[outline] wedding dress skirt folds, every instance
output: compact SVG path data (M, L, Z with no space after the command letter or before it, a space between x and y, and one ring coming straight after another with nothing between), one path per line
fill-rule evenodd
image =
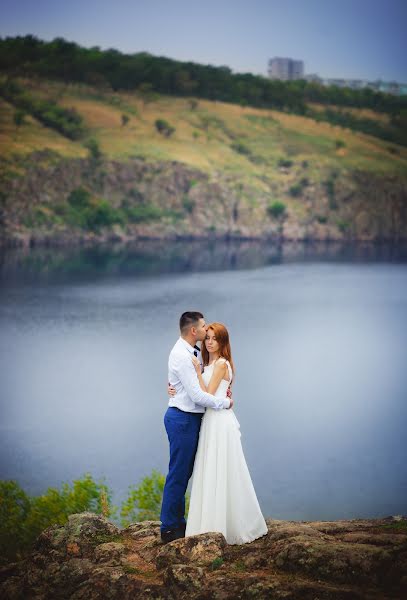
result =
M208 532L221 532L229 544L244 544L267 534L268 529L260 508L242 449L240 425L232 409L215 410L208 407L202 419L198 445L194 465L189 510L185 535L188 536ZM225 398L229 382L222 380L214 396ZM205 367L203 377L205 384L209 383L213 370L213 364ZM232 369L227 361L230 378L232 378Z

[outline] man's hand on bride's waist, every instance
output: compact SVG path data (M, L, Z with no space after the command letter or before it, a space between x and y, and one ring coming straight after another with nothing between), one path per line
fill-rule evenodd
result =
M175 396L177 392L175 387L174 387L168 382L167 392L169 396L173 397L174 396Z

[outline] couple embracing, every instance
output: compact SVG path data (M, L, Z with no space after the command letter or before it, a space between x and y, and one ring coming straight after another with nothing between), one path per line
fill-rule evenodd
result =
M242 449L239 423L233 411L233 401L230 389L234 375L234 369L228 331L223 324L215 322L207 325L201 312L184 312L180 319L180 336L171 351L168 363L168 393L170 397L164 420L170 448L169 470L166 478L161 509L161 538L164 543L183 537L208 532L221 532L229 544L244 544L266 534L268 530L258 502ZM185 520L185 494L191 474L192 482L188 520Z

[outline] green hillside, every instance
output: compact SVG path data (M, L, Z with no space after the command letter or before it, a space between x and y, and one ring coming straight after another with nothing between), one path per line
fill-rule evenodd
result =
M70 161L91 161L91 169L105 169L109 161L124 163L135 159L149 165L149 180L173 163L203 174L207 184L217 182L222 188L221 198L230 196L230 211L240 201L241 215L250 208L252 214L227 231L245 235L284 234L284 227L292 230L295 224L308 227L305 237L321 236L321 230L331 232L321 237L340 237L352 231L353 218L348 208L342 213L341 198L352 193L365 203L369 201L365 179L373 183L376 193L382 186L384 194L394 195L394 185L401 195L398 218L401 222L397 237L404 231L404 193L407 177L407 148L376 137L303 116L280 111L188 97L175 97L141 90L119 91L83 84L33 78L15 78L22 93L0 98L0 181L3 210L2 222L5 230L23 233L25 229L69 225L63 210L53 219L50 187L44 197L40 175L36 176L36 187L31 199L18 194L25 187L13 185L13 181L27 182L27 177L40 167L43 172L52 165L65 163L69 169ZM174 218L184 233L194 233L194 214L184 190L173 190L179 197L179 207L172 202L165 216L165 192L161 190L155 203L162 211L140 220L154 229L160 216L166 217L167 229L161 227L160 235L173 232ZM68 119L74 115L81 129L72 136L61 128L58 115L52 120L52 107L66 110ZM354 117L375 120L385 126L390 116L367 109L350 108ZM119 212L127 190L119 188L106 199ZM80 182L92 195L99 195L105 188L90 183L90 178L84 176ZM105 225L128 225L126 215L117 213ZM363 214L377 211L377 205L358 208ZM375 224L372 235L367 224L367 238L382 235ZM153 193L143 179L143 194ZM271 227L255 227L266 218ZM315 114L323 108L313 103L310 107ZM34 208L32 220L21 218ZM208 224L211 231L216 230L219 221ZM194 199L195 209L199 209L200 197ZM138 223L136 218L132 225L136 236ZM67 185L64 202L72 190ZM284 205L282 219L277 204ZM156 122L160 120L166 124L160 128ZM3 75L0 81L4 85L7 77ZM75 222L70 222L71 229L75 230ZM34 212L43 214L38 220ZM218 232L226 233L223 225Z

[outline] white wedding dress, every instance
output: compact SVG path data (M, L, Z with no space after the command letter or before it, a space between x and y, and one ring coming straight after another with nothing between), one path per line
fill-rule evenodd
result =
M190 503L185 536L189 536L207 532L222 532L228 544L241 544L252 541L266 534L268 530L258 502L242 449L240 425L232 409L216 410L207 407L202 421L192 477ZM225 398L229 382L222 379L214 396ZM205 367L202 376L207 386L213 373L214 363ZM227 360L230 380L232 379L232 370L230 364Z

